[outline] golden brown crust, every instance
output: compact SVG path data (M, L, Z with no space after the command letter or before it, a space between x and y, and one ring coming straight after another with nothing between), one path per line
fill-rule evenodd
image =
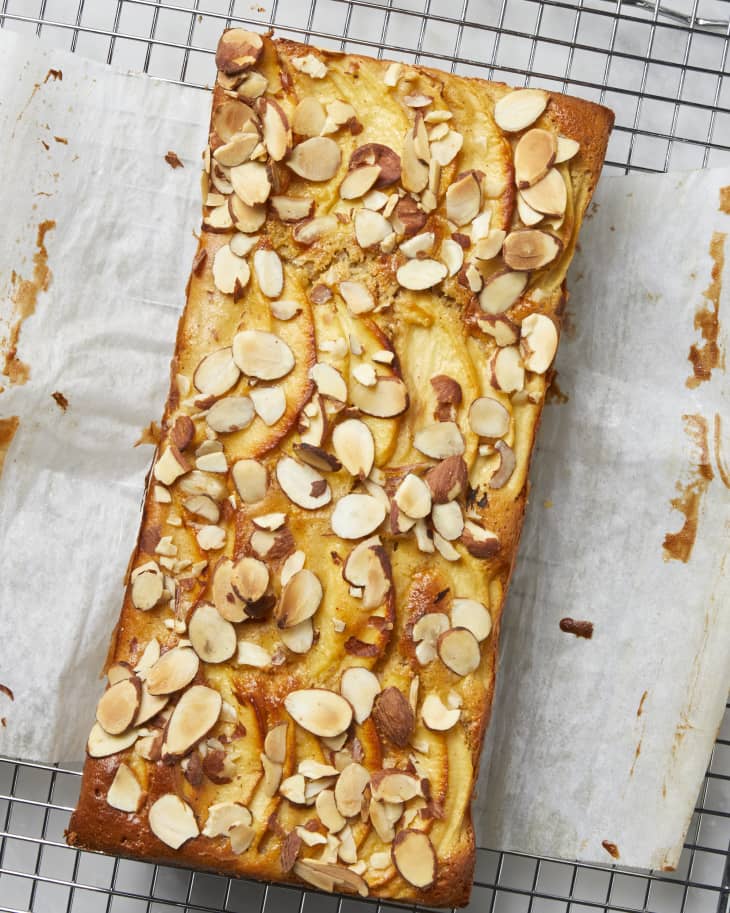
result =
M498 457L467 452L471 486L458 503L496 536L498 547L482 546L486 561L460 548L457 564L415 548L413 534L382 534L389 548L375 550L390 588L373 615L343 611L349 588L341 569L353 544L332 535L327 511L294 509L273 486L256 512L218 497L221 520L235 532L224 553L237 560L256 553L252 515L287 510L287 521L266 557L272 577L280 574L286 557L319 535L320 548L307 562L333 592L320 611L331 625L342 611L348 627L333 634L321 618L315 647L303 662L279 645L266 622L245 622L247 635L283 661L263 671L202 663L192 684L217 687L237 715L211 750L219 766L231 751L245 769L231 785L194 751L195 765L145 759L134 749L86 760L79 802L66 836L71 845L167 864L186 865L231 875L302 884L289 859L282 865L280 850L294 826L317 820L313 807L299 808L280 798L263 801L260 761L266 733L288 717L282 702L291 691L310 687L337 688L342 667L355 664L377 671L382 681L408 695L411 681L419 680L421 694L457 694L463 708L459 725L442 736L418 726L419 762L427 771L428 787L414 814L436 849L436 876L430 887L419 890L391 867L365 872L371 895L437 907L467 904L476 860L470 801L493 698L501 613L517 551L527 497L529 463L541 414L547 375L532 372L520 399L499 394L512 411L511 430L503 438L517 465L504 487L489 488ZM276 328L296 351L296 366L283 382L287 407L278 422L225 436L235 456L262 460L272 486L275 453L302 430L302 407L316 403L308 370L323 357L318 348L334 287L345 278L367 281L370 291L390 307L359 319L356 328L371 347L396 353L390 368L378 368L406 381L411 407L396 419L367 419L377 442L376 464L383 469L383 489L391 499L405 476L433 465L411 447L412 434L432 419L438 396L426 373L456 375L464 402L454 395L453 378L436 417L446 422L450 408L462 423L468 406L491 383L476 376L498 350L480 322L484 316L465 270L443 282L443 292L400 295L393 275L404 260L398 251L367 252L351 241L303 246L295 241L291 224L270 218L261 229L257 250L279 250L286 269L285 299L295 294L301 313ZM338 135L345 150L377 140L393 143L408 119L378 83L389 64L362 57L312 49L286 39L266 39L257 68L269 78L268 91L277 111L289 110L308 93L356 101L357 113ZM220 550L196 573L195 564L208 556L188 527L189 516L171 484L172 505L156 499L157 478L150 474L138 545L129 564L128 585L142 564L159 560L162 538L171 535L190 564L175 571L176 590L170 601L141 612L132 604L130 584L107 660L135 665L155 637L164 651L176 646L198 604L209 596ZM565 216L552 226L563 250L507 312L516 331L528 315L545 314L559 329L567 268L579 227L599 175L613 118L607 108L551 93L536 125L579 143L578 155L559 167L570 190ZM215 403L180 387L178 375L190 379L201 357L228 344L238 322L229 297L218 293L213 277L214 256L231 238L214 227L203 230L187 290L188 304L179 325L159 457L168 442L178 445L177 458L190 466L203 439L198 412ZM518 135L501 134L493 122L494 105L512 91L505 85L407 66L412 91L431 91L468 136L459 162L442 168L442 187L480 166L478 138L489 133L480 180L492 187L492 230L519 227L512 148ZM412 629L428 613L451 613L455 598L478 598L490 608L491 632L483 642L477 671L460 676L438 661L423 664ZM235 854L227 837L194 836L174 850L154 834L147 816L152 803L171 792L195 808L201 830L210 804L230 798L255 810L252 850ZM369 718L344 745L349 757L374 771L391 764L407 771L414 761ZM143 791L137 813L112 809L106 798L122 759L131 767ZM294 753L330 764L334 755L289 721L283 778L295 773ZM245 293L233 294L233 305L245 306L240 328L267 328L268 303L251 283ZM417 232L433 231L439 244L450 235L469 250L470 239L433 210L418 216ZM383 845L366 824L351 820L358 852L382 851ZM311 190L277 161L269 168L282 193ZM330 70L327 80L310 79L299 64L310 53ZM225 57L244 58L248 39L229 33ZM158 716L145 724L157 741L146 750L157 758L165 724ZM333 426L343 415L327 417L321 445L331 451ZM212 100L214 113L230 98L219 81ZM358 482L350 478L343 488L331 479L336 501ZM176 509L182 514L183 540L169 519ZM325 212L326 185L318 184L313 192ZM289 840L286 846L315 859L315 852ZM226 72L218 80L235 87L236 75ZM219 147L225 140L212 133L211 147ZM391 500L389 516L396 525L399 517ZM336 231L350 231L346 216Z

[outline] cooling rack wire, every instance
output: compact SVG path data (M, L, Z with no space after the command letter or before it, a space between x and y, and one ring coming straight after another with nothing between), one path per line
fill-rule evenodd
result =
M261 0L0 0L0 27L37 35L46 43L170 81L204 87L210 80L213 51L221 29L234 23L273 26L277 32L330 47L429 64L443 69L567 92L607 104L616 111L616 127L609 143L607 173L678 170L730 164L730 2L726 0L669 0L662 7L649 0ZM235 911L249 913L390 913L395 907L100 856L67 848L62 837L81 782L78 768L49 766L0 757L0 911L51 913L189 913ZM577 864L484 848L479 850L471 911L495 913L730 913L730 703L700 792L678 871L637 873L616 866Z

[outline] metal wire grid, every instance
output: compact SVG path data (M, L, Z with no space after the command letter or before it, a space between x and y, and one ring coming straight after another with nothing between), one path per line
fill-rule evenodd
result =
M278 32L333 47L430 64L445 69L571 92L605 103L616 111L617 123L609 148L607 170L616 172L673 170L730 163L730 4L725 0L673 0L684 5L666 12L647 0L402 0L272 0L270 8L233 0L0 0L0 26L37 34L48 43L174 82L203 87L210 81L212 51L222 28L233 23L271 24ZM79 852L64 845L63 832L78 794L79 772L74 768L0 759L0 911L101 911L123 913L174 911L235 911L267 913L369 909L384 913L389 908L374 902L339 898ZM677 873L637 873L606 865L588 865L480 849L471 909L491 913L727 913L730 909L730 710L728 706Z

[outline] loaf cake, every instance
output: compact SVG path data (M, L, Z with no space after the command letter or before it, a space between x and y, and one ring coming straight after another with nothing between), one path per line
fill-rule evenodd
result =
M203 224L179 329L159 444L147 486L142 523L105 672L108 681L89 737L80 798L66 835L73 846L234 875L433 906L466 904L476 857L470 805L494 688L500 615L515 558L527 495L530 457L559 338L565 276L604 155L613 115L598 105L534 88L518 89L421 67L316 49L234 28L221 36L203 178Z

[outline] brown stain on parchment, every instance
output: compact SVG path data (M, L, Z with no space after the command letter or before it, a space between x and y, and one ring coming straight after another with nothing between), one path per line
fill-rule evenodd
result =
M636 713L637 718L642 716L645 702L648 695L648 691L646 689L643 693L638 707Z
M685 431L693 446L690 457L690 467L684 478L680 479L676 484L677 495L671 501L671 506L682 513L685 519L681 529L675 533L667 533L663 543L664 561L677 560L686 563L690 558L696 537L700 506L705 493L714 476L710 460L708 440L708 422L702 415L682 415Z
M0 419L0 477L2 474L5 460L11 443L17 431L20 422L18 416L11 416L9 417ZM1 691L4 686L0 686Z
M36 252L33 258L34 267L32 279L25 279L13 271L12 276L12 300L15 306L14 311L15 320L10 329L9 336L3 347L5 351L3 373L8 376L10 383L14 385L24 384L30 376L30 366L21 361L17 356L17 350L21 330L24 320L35 312L39 293L48 289L53 275L48 265L48 253L45 244L45 238L48 232L56 228L55 220L45 220L38 227L36 239Z
M725 261L725 242L727 237L726 233L714 232L711 239L709 252L713 262L710 284L702 294L706 302L695 314L694 326L701 334L703 344L692 343L689 351L688 359L692 365L693 373L686 381L686 386L693 389L701 383L710 379L713 370L719 367L724 367L724 355L719 344L719 310L722 287L722 277Z
M720 188L719 196L719 211L724 213L730 216L730 185Z
M175 152L170 149L164 156L165 161L169 164L172 169L180 168L184 167L183 163Z
M558 372L555 370L545 393L545 404L564 404L569 401L569 396L560 389L558 382Z
M636 746L632 765L630 769L629 776L633 776L634 771L638 760L640 756L641 752L642 739L639 740Z
M617 845L612 842L607 840L603 840L601 845L612 858L616 859L620 859L620 853Z
M714 417L714 453L717 470L723 485L730 490L730 471L725 463L722 453L722 433L721 416L717 412Z
M67 411L69 404L67 399L64 394L59 391L54 391L51 395L54 400L58 406L63 412Z

